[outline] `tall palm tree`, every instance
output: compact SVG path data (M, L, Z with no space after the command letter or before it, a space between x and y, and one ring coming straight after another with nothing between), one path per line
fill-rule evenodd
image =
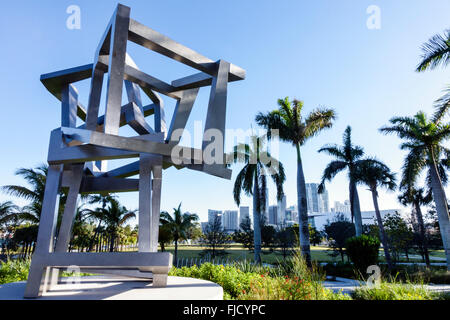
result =
M391 173L390 169L385 165L379 161L375 160L376 161L366 161L359 166L356 170L354 177L357 183L359 183L367 185L372 194L372 197L381 239L386 260L389 268L392 269L392 264L388 240L384 228L378 204L378 187L383 187L392 191L396 189L396 181L395 174Z
M362 235L362 222L359 198L356 182L354 178L354 174L358 167L368 160L363 159L364 151L362 147L355 145L353 145L351 137L351 127L348 125L343 135L343 145L339 146L335 144L331 145L326 145L317 151L320 152L324 152L336 158L326 166L323 173L321 182L318 190L320 193L324 191L326 181L331 181L339 172L348 169L349 189L349 196L351 208L351 212L352 222L354 219L356 236Z
M447 260L447 269L450 270L450 225L447 199L443 185L442 176L439 169L439 164L442 156L445 155L445 160L449 158L450 152L443 144L450 136L450 124L441 122L442 117L433 117L430 121L423 112L418 112L414 117L395 117L390 120L391 126L382 127L380 131L387 134L395 134L406 141L401 144L400 149L409 151L404 161L404 171L408 172L409 185L415 185L419 175L425 168L428 168L432 194L435 203L445 252ZM443 163L447 165L448 161Z
M254 245L254 259L257 264L261 263L261 228L263 217L262 213L266 211L266 200L268 196L266 193L267 183L266 175L270 175L277 189L277 199L281 200L283 196L283 184L286 179L283 166L278 160L271 156L270 152L263 150L265 136L259 137L253 134L250 138L252 144L239 144L233 147L233 151L230 155L234 163L240 162L245 164L237 176L235 182L233 190L233 194L235 202L238 206L240 205L241 191L243 190L247 196L253 196Z
M308 139L316 135L324 129L331 127L336 116L334 110L322 108L314 110L305 118L301 114L304 105L302 101L296 100L290 102L288 96L284 99L279 99L278 104L279 108L266 114L260 113L256 116L256 122L268 130L268 137L271 137L270 129L277 129L281 140L290 143L296 148L297 162L297 196L299 223L299 234L301 251L307 263L311 265L311 259L309 235L309 228L307 210L307 204L305 178L301 155L301 146L305 144Z
M430 267L429 255L426 236L425 226L421 209L421 205L428 205L432 199L431 194L424 195L425 192L423 188L417 189L413 187L405 187L403 192L398 198L401 203L406 206L411 204L413 208L413 213L417 222L420 239L423 255L425 259L425 262L428 268Z
M198 215L194 214L186 213L181 213L181 202L178 208L173 208L173 217L166 211L161 212L160 218L160 222L164 229L171 233L175 244L175 248L174 255L175 263L177 263L178 253L178 241L183 239L187 239L187 235L190 230L195 224L199 219Z
M109 233L110 239L110 252L114 252L115 242L118 235L118 229L125 224L130 220L136 217L136 210L130 211L124 206L121 205L118 200L113 198L109 201L109 205L105 208L98 208L94 210L86 210L86 215L101 220L105 223L107 232Z

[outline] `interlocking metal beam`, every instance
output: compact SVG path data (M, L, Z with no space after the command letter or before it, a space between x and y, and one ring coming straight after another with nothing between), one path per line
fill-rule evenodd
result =
M172 257L170 253L157 252L163 170L170 167L191 169L227 179L231 179L231 170L225 167L224 144L227 89L228 82L245 79L245 70L222 60L214 61L137 22L130 18L130 8L119 4L105 30L95 51L93 63L42 75L41 81L50 93L61 101L61 126L51 132L48 156L49 167L47 176L36 248L32 260L24 297L38 297L56 282L61 269L73 265L100 273L111 273L129 276L152 277L154 286L166 286L167 275L172 265ZM139 191L139 251L132 253L79 253L67 252L80 194L122 192ZM127 52L127 41L131 41L196 69L201 72L167 83L140 70ZM202 149L178 146L187 123L200 87L211 86ZM87 109L80 103L74 83L90 78L90 87ZM163 98L159 94L175 99L177 103L168 130L166 123ZM69 188L59 232L56 232L59 203L60 188ZM110 171L106 170L106 160L138 158L140 159ZM106 75L107 79L105 115L99 114L103 83ZM132 137L119 136L119 128L128 124L139 135ZM144 107L142 102L141 89L153 103ZM217 161L212 163L204 155L209 150ZM145 121L147 116L154 116L154 128ZM124 85L128 101L124 103L122 97ZM209 130L219 132L219 136L211 137ZM77 127L77 117L85 122ZM59 235L54 247L55 234ZM129 178L137 175L137 179Z

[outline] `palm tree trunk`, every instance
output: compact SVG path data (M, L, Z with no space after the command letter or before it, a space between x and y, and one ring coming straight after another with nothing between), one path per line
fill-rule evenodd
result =
M114 233L112 233L110 239L110 247L109 251L112 252L114 252L115 236Z
M298 210L299 228L299 232L300 244L301 252L308 266L311 266L310 239L309 238L309 228L307 208L306 187L305 183L305 179L303 170L300 149L300 145L298 144L296 145L297 155L297 194Z
M178 262L177 258L178 259L177 255L178 249L178 239L175 239L175 244L174 257L176 266L178 267Z
M98 224L97 228L95 229L93 237L90 242L89 248L89 252L91 252L94 246L96 238L97 238L99 231L99 229L101 225L101 220Z
M446 255L447 263L447 270L450 270L450 227L449 214L446 195L440 178L434 161L434 156L432 155L433 159L433 163L429 164L431 176L431 183L433 198L435 203L441 235L442 237L444 250Z
M422 212L421 211L420 204L416 201L414 204L415 208L415 212L417 217L417 222L419 226L419 231L421 243L425 260L425 261L427 268L430 268L430 264L429 255L426 236L425 229Z
M259 211L257 198L260 192L258 182L258 172L256 172L254 177L253 196L253 213L254 235L254 259L256 264L261 264L261 255L260 257L261 249L261 226L260 224L261 216Z
M353 215L354 220L356 236L361 236L362 234L363 227L362 226L362 220L360 206L359 198L356 184L355 182L351 180L350 183L349 190L350 188L350 198L352 217Z
M371 189L376 216L380 234L380 238L383 246L383 250L385 255L386 261L390 270L392 270L393 267L388 244L387 238L382 221L381 215L379 209L377 197L378 197L376 186L371 186L370 191Z

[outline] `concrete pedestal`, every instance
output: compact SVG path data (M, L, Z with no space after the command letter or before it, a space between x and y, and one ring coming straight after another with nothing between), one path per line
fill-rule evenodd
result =
M64 278L55 286L41 297L36 299L43 300L223 300L223 291L222 287L212 282L198 279L181 277L168 277L167 287L163 288L155 288L148 280L127 278L115 276L89 276L82 277L80 282L76 283L74 278ZM22 300L25 291L26 281L0 285L0 300Z

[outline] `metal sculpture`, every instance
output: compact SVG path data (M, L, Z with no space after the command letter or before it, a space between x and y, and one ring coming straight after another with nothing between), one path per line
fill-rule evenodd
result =
M32 260L25 295L30 298L39 296L57 282L60 270L75 265L81 269L98 273L118 273L126 276L150 278L155 287L164 287L167 283L167 276L172 264L171 253L157 252L161 193L162 171L172 166L200 171L230 180L232 174L224 162L212 162L203 158L204 152L215 139L221 139L213 152L215 159L224 159L223 147L228 82L245 79L245 70L223 60L213 61L130 18L130 8L119 4L110 21L95 53L94 63L73 68L42 75L41 82L61 103L61 127L51 131L48 158L49 165L36 248ZM94 193L127 192L139 190L138 241L138 252L113 252L105 253L67 252L80 193ZM127 53L128 40L196 69L201 72L173 81L168 84L140 70ZM177 148L200 87L211 86L202 149L182 147L183 153L173 151ZM79 102L77 90L73 83L90 78L91 82L87 109ZM159 93L177 100L172 120L168 129L165 121L163 101ZM57 238L56 233L59 199L58 195L62 187L68 191ZM139 158L139 160L109 171L105 160ZM107 85L105 115L98 116L104 75L107 74ZM120 126L128 125L139 135L132 137L118 136ZM142 104L141 89L153 103L146 106ZM153 129L144 119L151 115L155 116ZM129 101L122 106L123 84ZM84 123L77 127L77 117ZM128 178L139 174L139 179ZM220 134L211 135L211 130Z

